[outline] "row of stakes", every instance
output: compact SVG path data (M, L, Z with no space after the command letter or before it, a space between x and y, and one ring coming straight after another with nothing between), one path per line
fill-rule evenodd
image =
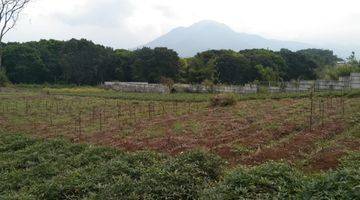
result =
M46 117L49 121L50 125L53 125L53 118L49 111L52 111L55 107L56 114L63 112L72 113L75 105L71 102L64 104L59 103L59 101L52 102L47 100L43 102L39 102L36 104L30 104L28 100L24 98L25 104L24 109L26 114L30 113L32 109L36 109L41 111ZM98 113L99 125L99 130L102 131L103 129L103 124L106 123L107 116L106 109L99 110L95 105L92 109L91 123L95 123L96 113ZM333 97L327 97L325 102L322 97L319 101L319 111L321 121L321 125L324 126L325 110L327 106L328 109L333 108ZM310 95L310 107L309 128L312 132L315 119L315 113L314 90L311 90ZM16 102L14 103L6 104L2 104L2 113L11 112L17 111L19 106ZM81 135L82 131L82 116L83 112L81 110L73 121L75 121L75 128ZM136 119L137 115L136 110L137 105L133 104L133 105L127 107L129 111L129 118ZM152 118L155 112L155 103L150 103L146 106L148 107L147 112L148 118ZM345 100L342 94L337 106L341 106L342 114L345 115ZM116 105L117 111L117 117L118 122L123 115L122 111L122 107L118 101ZM177 114L178 106L177 102L173 102L172 107L173 112ZM162 115L166 115L167 111L164 105L160 104L162 108ZM191 101L188 104L188 112L191 113ZM140 112L144 114L144 110L142 106L140 106ZM107 103L105 99L105 106ZM120 127L120 121L118 126ZM199 107L196 108L199 110Z
M17 112L22 109L25 115L31 114L33 110L40 111L40 115L44 116L48 122L50 126L54 126L54 115L58 115L62 112L69 113L74 116L68 125L74 124L74 131L81 135L83 132L83 127L86 122L83 118L84 112L80 111L74 115L73 112L74 107L75 107L73 103L61 104L57 102L54 103L50 101L41 101L34 104L29 103L29 101L25 100L22 107L16 102L12 102L2 103L2 113L13 112ZM98 121L99 125L99 131L102 132L109 118L116 118L120 130L122 123L126 123L130 120L136 120L146 116L150 119L159 114L155 112L160 110L160 116L168 113L168 110L164 104L158 104L159 108L157 110L155 103L149 103L145 106L140 106L137 104L121 105L118 101L115 106L117 111L116 116L110 116L113 114L107 113L107 109L103 109L96 106L92 107L91 115L89 123L94 124ZM173 113L177 114L179 107L177 102L173 102L171 109ZM187 102L189 115L192 111L192 103ZM34 130L36 127L36 123L35 121L32 122ZM199 103L195 109L200 110Z
M121 129L122 127L122 122L126 123L130 120L134 120L136 121L141 118L146 114L149 120L150 119L158 115L159 113L156 113L156 107L154 103L149 103L146 110L143 106L138 107L141 109L136 109L137 107L136 105L128 106L127 113L129 117L121 118L127 115L124 113L121 105L117 103L117 113L115 117L109 116L113 119L116 118L118 124L118 128ZM95 105L92 109L91 119L90 123L94 123L97 119L99 123L99 131L102 132L105 124L106 124L109 117L105 109L98 109ZM74 120L75 126L75 130L80 136L83 132L83 125L82 127L83 122L82 118L83 112L79 111L78 116ZM164 105L160 104L160 115L165 116L164 115L168 114L168 111ZM176 114L178 113L178 103L174 102L172 105L172 112ZM188 114L192 114L192 103L190 102L186 105L188 105ZM200 109L199 105L196 108L198 112ZM139 116L136 111L141 114Z
M335 111L340 108L341 109L341 113L344 117L345 113L345 103L344 92L342 92L342 94L340 98L334 99L336 100L335 102L333 97L320 98L318 102L319 114L321 127L324 127L326 115L326 109L328 110L335 109ZM314 124L316 123L315 117L317 116L315 112L316 112L316 108L314 96L314 90L310 90L310 109L309 124L309 128L310 132L313 131ZM334 103L336 103L336 107L334 107Z

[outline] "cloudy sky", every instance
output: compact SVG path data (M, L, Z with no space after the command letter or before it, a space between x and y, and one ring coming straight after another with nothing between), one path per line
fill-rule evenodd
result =
M360 46L360 0L354 0L33 0L24 12L15 30L11 32L5 39L9 41L25 41L51 38L65 40L72 38L87 38L99 43L117 48L132 48L148 42L178 26L188 26L198 21L207 19L225 23L236 31L262 35L267 38L298 41L321 45Z

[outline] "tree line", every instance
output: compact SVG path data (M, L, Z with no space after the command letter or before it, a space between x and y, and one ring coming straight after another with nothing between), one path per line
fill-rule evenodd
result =
M15 43L9 43L3 44L3 65L10 81L14 83L37 83L90 85L94 85L108 81L115 81L160 83L164 78L171 79L176 82L189 83L202 83L207 82L219 84L242 84L257 81L285 81L297 79L317 79L325 69L333 68L340 60L331 50L308 49L295 52L285 49L274 51L263 49L255 49L239 51L225 50L211 50L199 53L195 56L190 58L180 58L174 50L161 47L152 49L146 47L134 50L114 49L93 43L93 41L72 39L68 41L42 40L37 42Z

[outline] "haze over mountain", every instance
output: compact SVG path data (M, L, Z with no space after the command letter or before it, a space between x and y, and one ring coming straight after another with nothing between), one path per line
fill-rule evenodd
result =
M267 39L257 35L244 33L240 33L236 32L226 25L215 21L205 20L194 24L189 27L179 27L174 29L168 33L143 46L154 48L155 47L167 47L176 50L181 57L188 57L193 56L197 53L211 49L231 49L237 51L245 49L260 48L265 48L275 50L279 50L282 48L286 48L292 50L297 50L315 47L308 44L298 42L274 40L275 39Z

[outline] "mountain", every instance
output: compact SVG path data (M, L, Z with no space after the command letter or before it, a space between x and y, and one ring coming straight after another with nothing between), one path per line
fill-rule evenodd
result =
M286 48L292 50L297 50L314 47L304 43L267 39L257 35L236 32L226 25L218 22L206 20L194 24L189 27L182 27L176 28L166 34L143 46L154 48L157 47L167 47L176 50L181 57L189 57L193 56L197 53L211 49L231 49L237 51L245 49L260 48L266 48L274 50L279 50L282 48Z

